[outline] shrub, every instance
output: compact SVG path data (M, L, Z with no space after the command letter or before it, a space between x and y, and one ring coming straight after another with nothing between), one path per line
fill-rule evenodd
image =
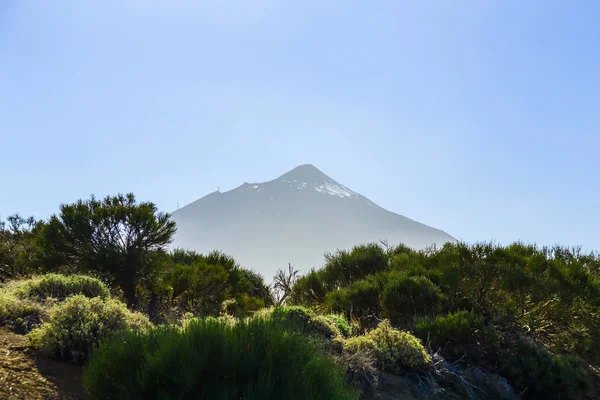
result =
M107 298L110 296L109 290L103 282L96 278L80 275L74 275L68 276L51 273L23 282L16 290L16 294L20 297L40 301L50 297L59 300L63 300L68 297L73 295L80 294L90 298L96 297Z
M415 315L425 315L426 313L438 310L440 306L442 297L440 289L428 279L424 277L412 277L404 276L392 280L386 284L382 294L382 304L385 316L395 321L400 321Z
M429 339L431 346L434 350L441 349L445 358L452 360L462 356L465 354L474 358L480 356L488 348L496 344L498 339L498 335L494 326L485 324L484 316L471 312L462 311L444 316L440 316L433 318L423 318L416 322L415 331L416 336L425 341Z
M30 344L34 347L40 349L49 356L77 363L84 362L92 349L104 336L120 330L132 328L143 329L150 326L148 319L141 314L129 311L124 304L116 300L110 299L105 301L98 297L88 298L82 295L75 295L56 305L50 314L50 319L39 328L35 329L29 333Z
M0 325L6 325L19 333L28 331L40 322L44 313L41 306L28 300L22 300L15 298L12 294L0 291Z
M321 353L317 346L300 333L286 331L272 319L256 318L228 325L212 319L194 319L184 328L164 326L144 332L125 331L115 337L105 340L93 354L84 374L84 385L91 399L188 399L214 399L227 400L250 399L279 399L298 400L302 399L343 400L357 399L357 394L343 384L343 372L329 356Z
M524 392L524 398L531 399L575 399L589 392L592 387L592 381L590 375L579 359L569 356L554 354L529 339L520 339L517 343L516 348L503 352L501 356L501 368L500 372L515 388L517 392Z
M341 334L342 336L346 337L350 336L352 330L351 326L348 322L342 315L330 314L324 317L326 318L335 325Z
M351 310L354 315L361 315L365 314L379 313L380 309L380 300L381 288L380 284L374 276L367 279L355 282L346 288L331 292L326 295L325 303L327 308L332 311L338 313L343 313L350 318Z
M429 367L431 359L419 339L408 333L397 330L392 328L388 320L385 320L379 324L377 328L362 336L353 337L346 340L344 350L350 353L355 353L359 351L368 351L373 353L377 364L380 369L394 373L400 373L412 370L423 371Z
M316 315L312 310L299 306L286 306L274 308L271 313L271 317L275 322L280 323L283 327L288 328L296 329L304 333L327 339L331 339L340 336L341 334L335 323L323 316Z

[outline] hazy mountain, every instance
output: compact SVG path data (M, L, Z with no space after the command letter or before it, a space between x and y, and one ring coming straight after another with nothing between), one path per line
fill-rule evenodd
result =
M443 231L425 225L398 214L383 209L368 199L330 178L312 165L302 165L272 181L261 183L246 183L228 192L214 192L174 212L173 219L178 223L178 231L175 237L174 246L203 252L218 249L232 255L244 266L261 272L268 281L277 269L286 267L288 262L303 271L323 263L325 252L373 241L386 240L391 244L403 243L419 248L435 243L439 245L455 239Z

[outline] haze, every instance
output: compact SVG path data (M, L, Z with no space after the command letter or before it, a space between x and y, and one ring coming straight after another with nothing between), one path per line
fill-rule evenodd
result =
M0 214L3 218L14 212L44 218L57 211L60 203L121 192L134 192L140 200L155 201L161 210L172 211L218 189L231 190L245 181L264 182L308 162L384 208L445 231L465 241L497 240L504 243L520 240L542 244L580 245L591 250L599 248L600 94L600 4L593 1L515 1L344 2L302 1L215 2L111 0L102 2L9 0L0 2L0 169L3 179Z

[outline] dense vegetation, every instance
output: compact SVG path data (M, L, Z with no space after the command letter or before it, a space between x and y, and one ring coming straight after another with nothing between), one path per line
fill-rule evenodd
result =
M206 254L183 250L166 251L176 228L169 215L158 211L153 203L137 203L132 194L62 204L59 214L45 221L13 215L0 225L0 323L16 332L28 334L31 346L50 357L86 365L86 386L91 398L187 398L201 392L201 398L357 398L347 383L359 388L365 397L378 383L382 372L399 375L416 398L478 398L577 399L591 395L600 365L600 256L562 247L542 248L521 243L502 246L491 243L454 243L419 251L401 245L365 244L326 255L324 265L301 276L293 267L278 271L270 287L261 276L240 266L232 257L217 251ZM165 394L176 391L182 395L174 397ZM125 372L119 365L131 366Z
M304 335L284 330L271 319L255 319L229 324L210 319L193 319L183 328L165 326L143 333L129 331L102 343L99 350L88 365L85 385L95 398L140 399L163 399L167 398L190 399L298 399L346 400L357 399L357 394L343 383L343 370ZM123 365L131 366L131 371L126 374L119 368Z

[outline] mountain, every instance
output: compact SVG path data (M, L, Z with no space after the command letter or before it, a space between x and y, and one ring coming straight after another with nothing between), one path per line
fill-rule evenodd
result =
M421 248L435 243L439 245L455 239L446 233L384 209L358 193L337 182L312 165L306 164L295 168L274 180L262 183L245 183L230 191L212 193L176 211L172 215L178 226L173 246L204 252L219 249L233 256L244 266L261 272L268 281L278 268L284 268L290 263L302 271L322 265L325 252L346 249L358 244L386 240L391 244L404 243L412 247Z

